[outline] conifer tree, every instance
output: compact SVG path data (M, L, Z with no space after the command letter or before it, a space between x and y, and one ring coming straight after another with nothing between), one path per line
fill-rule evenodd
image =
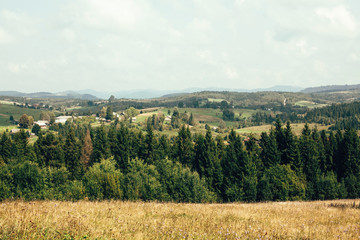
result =
M109 146L107 136L103 125L101 125L101 126L97 128L95 132L95 136L93 142L93 153L91 159L91 164L95 163L96 162L100 162L101 159L107 159L110 155Z
M244 200L244 194L245 196L244 187L244 181L247 165L248 167L249 161L248 156L246 152L243 147L242 141L240 137L236 135L235 130L234 132L233 128L229 135L229 144L226 149L226 156L223 162L223 166L222 166L225 178L224 177L223 193L223 197L225 201L235 201Z
M162 135L159 140L158 151L158 155L159 159L164 159L169 156L169 150L170 152L169 148L170 148L168 139L167 138L165 135Z
M301 158L303 163L304 169L304 173L308 182L307 195L308 199L314 199L316 196L315 188L316 186L316 182L320 173L319 160L318 152L315 143L311 134L311 130L309 129L308 124L305 124L303 131L302 129L302 134L300 138L300 148Z
M82 173L82 169L80 161L80 157L81 151L80 146L76 140L73 128L70 128L70 129L66 137L65 144L64 154L65 156L65 163L67 168L72 175L73 180L74 179L80 179Z
M155 137L154 136L153 130L151 126L148 126L147 128L147 132L145 138L145 155L144 162L150 164L154 164L155 161L157 156L157 141Z
M188 124L192 126L196 125L195 124L195 121L192 113L191 112L189 119Z
M13 144L11 140L7 135L5 132L4 132L1 137L0 144L0 155L4 161L6 163L14 154L12 152L12 146Z
M21 129L20 132L17 132L14 137L14 141L16 148L16 154L19 160L24 160L24 158L28 150L28 138L26 133L25 130Z
M89 129L87 129L86 136L85 136L81 151L80 161L82 166L85 169L83 170L87 170L90 164L91 154L92 156L93 151L93 147Z
M38 162L40 166L45 166L60 167L64 166L64 159L63 146L61 140L60 142L60 137L56 137L51 131L44 136L41 133L34 145L35 152L37 157L37 162Z
M174 159L176 159L181 163L192 168L193 154L193 144L191 138L191 133L189 128L185 128L184 124L180 129L176 138L174 148Z
M128 165L130 154L129 130L128 129L123 123L121 123L116 136L116 142L114 146L112 154L113 154L118 167L121 171L126 172L128 168Z
M261 150L260 157L262 161L264 168L267 168L275 165L280 163L281 159L281 156L278 150L275 135L273 130L271 130L269 135L265 132L261 133L261 137L259 143Z

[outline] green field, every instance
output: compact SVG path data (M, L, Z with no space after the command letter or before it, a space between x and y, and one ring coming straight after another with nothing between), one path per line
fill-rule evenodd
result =
M237 129L236 132L242 135L247 135L251 134L258 135L258 136L263 132L267 132L273 127L275 126L269 124L267 125L256 126L239 129ZM305 125L305 123L298 123L296 124L291 124L292 131L297 135L300 135ZM329 130L327 129L331 126L325 126L317 124L308 124L310 129L312 129L316 127L319 130L317 131L325 130Z
M308 101L302 100L304 101L299 101L294 104L297 106L304 107L312 109L313 108L319 108L327 106L327 104L321 104L310 101Z
M227 101L224 99L220 99L212 98L208 98L209 103L210 102L214 102L219 103L223 101Z
M11 115L17 120L22 116L20 115L26 114L30 116L33 116L35 121L39 119L40 115L40 114L42 110L26 108L18 107L13 105L5 104L0 104L0 126L8 126L12 125L9 120L9 119Z

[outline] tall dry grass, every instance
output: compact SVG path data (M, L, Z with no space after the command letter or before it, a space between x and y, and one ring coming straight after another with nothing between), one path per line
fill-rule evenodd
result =
M0 239L360 239L360 209L351 207L359 204L360 200L339 200L337 201L298 202L285 202L242 204L193 204L155 203L108 201L98 202L82 201L78 202L36 201L32 202L14 201L0 203Z

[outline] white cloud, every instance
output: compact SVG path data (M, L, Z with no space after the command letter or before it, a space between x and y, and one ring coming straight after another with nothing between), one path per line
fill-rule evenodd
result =
M232 69L233 68L226 67L224 70L226 75L228 79L236 79L240 76L239 75L236 70Z
M26 14L19 12L12 11L4 9L0 11L0 18L2 21L2 25L6 27L9 32L14 35L25 36L29 36L33 35L37 33L36 21L34 17L31 17Z
M138 21L141 16L141 11L134 1L130 0L124 0L120 1L114 0L89 0L89 7L84 14L85 20L91 24L98 26L103 26L103 24L114 23L120 26L124 27L128 27L134 25Z
M245 2L245 0L235 0L235 4L239 7L241 7Z
M80 79L86 79L88 88L108 89L145 87L169 89L197 86L218 86L240 88L251 88L278 85L322 85L344 81L341 77L348 79L358 79L360 55L360 49L357 18L360 14L359 6L352 0L279 0L275 1L245 0L220 1L216 0L171 0L167 1L145 0L64 0L56 6L53 1L45 1L43 8L32 9L19 6L13 1L8 0L7 9L0 9L0 76L13 80L31 79L33 81L45 81L49 84L40 86L81 89L85 85Z
M328 70L324 62L318 60L317 59L314 63L313 67L315 72L316 73L320 75L323 75L327 76L329 71Z
M170 28L169 30L169 34L174 37L179 38L183 37L183 34L179 31L173 28Z
M342 6L337 6L335 7L330 9L326 8L320 8L315 11L318 16L328 19L332 25L336 27L348 29L346 30L353 32L357 30L357 23L355 19L352 15L347 9L346 7Z
M12 42L13 38L13 36L6 31L0 27L0 44L6 44Z
M23 71L28 69L28 66L27 65L22 63L23 64L9 63L8 66L8 70L13 73L15 74L22 73Z
M204 19L201 19L195 18L191 24L191 28L195 30L196 31L208 31L212 30L212 27L210 23L208 23L210 22Z
M74 31L68 28L65 28L67 29L63 29L61 32L61 35L64 40L71 43L72 41L73 43L76 38L76 35Z
M359 56L357 54L353 53L350 55L351 60L357 62L360 60Z
M197 53L197 55L201 60L207 64L212 65L216 65L216 62L211 51L209 50L202 50Z

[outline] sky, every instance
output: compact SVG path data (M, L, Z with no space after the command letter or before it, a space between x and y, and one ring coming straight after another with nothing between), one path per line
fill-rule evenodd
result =
M279 85L287 85L305 87L340 84L360 84L360 0L139 0L0 0L0 90L14 90L26 92L48 91L53 92L72 90L92 89L99 91L118 91L140 89L172 90L198 87L202 88L211 87L242 89L264 88Z

